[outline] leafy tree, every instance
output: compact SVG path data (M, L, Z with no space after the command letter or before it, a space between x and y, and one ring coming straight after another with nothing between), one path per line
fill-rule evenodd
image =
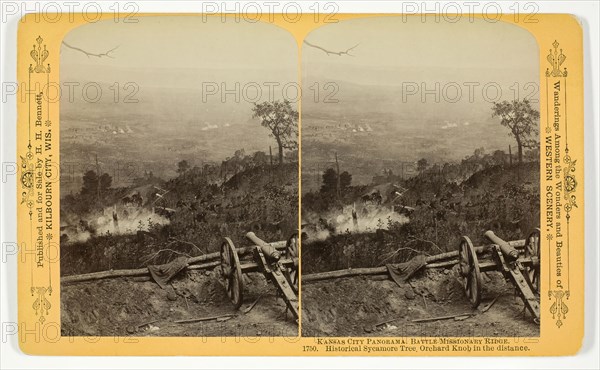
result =
M532 148L531 150L525 151L524 156L525 159L530 162L535 162L539 161L540 151L540 149L538 148Z
M83 176L83 182L80 194L85 197L97 197L99 192L102 194L111 187L112 183L112 177L106 173L105 173L98 177L96 172L92 170L88 170Z
M502 165L506 163L506 159L507 155L503 150L497 150L493 152L492 157L495 164L497 164Z
M270 136L274 138L278 145L278 151L279 163L282 164L284 156L283 153L284 149L294 150L298 147L297 139L298 135L298 112L292 108L291 104L287 99L282 102L278 101L272 102L254 103L253 112L253 118L259 118L262 126L268 128L271 132Z
M262 151L256 151L253 155L252 159L255 165L259 165L257 166L263 165L268 163L268 157L266 153Z
M177 173L181 174L186 172L186 171L190 169L190 165L189 164L186 160L181 160L183 161L178 162L177 167L178 165Z
M419 172L423 172L428 166L428 162L424 157L417 162L417 169Z
M329 168L323 173L322 178L322 185L320 191L323 193L335 193L335 192L337 185L337 175L336 171L332 168Z
M288 150L290 151L286 152L285 157L287 159L288 163L294 163L298 162L298 158L299 154L297 149L293 149L295 150Z
M245 150L243 149L239 149L234 152L234 157L240 161L244 159L245 155Z
M340 184L341 190L344 190L348 188L351 184L352 179L352 175L346 171L345 171L340 174Z
M80 193L83 196L89 196L96 195L98 190L98 177L95 171L89 169L83 176L82 181L83 179L82 187Z
M485 148L483 147L479 147L481 148L476 148L473 155L475 158L476 159L480 159L484 157L485 155Z
M517 142L518 154L518 161L522 164L523 156L523 148L536 148L539 144L537 139L538 131L538 122L540 115L538 111L533 108L528 100L526 99L520 101L515 99L511 102L505 101L498 103L493 103L492 112L492 117L498 117L501 119L500 123L504 126L510 129L509 136L513 136Z
M112 184L112 177L106 173L105 173L101 175L99 179L100 185L100 190L102 193L106 190L110 188Z

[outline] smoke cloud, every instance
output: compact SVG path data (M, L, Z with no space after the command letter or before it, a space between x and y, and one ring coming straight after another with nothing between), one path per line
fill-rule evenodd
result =
M352 205L346 206L340 211L332 211L325 214L318 214L314 213L305 215L303 223L309 224L305 231L309 241L318 240L324 240L333 235L345 233L360 233L371 232L380 229L388 229L390 223L397 223L404 224L410 220L407 216L395 212L391 206L385 206L370 204L356 205L356 213L357 219L355 224L352 214L353 209Z
M61 227L61 235L67 235L67 243L80 242L85 242L93 235L101 235L105 234L120 235L133 234L139 231L148 231L151 225L165 225L169 223L168 219L160 215L154 213L148 209L140 207L124 207L117 209L113 207L107 207L101 212L96 213L83 218L79 218L73 215L66 216Z

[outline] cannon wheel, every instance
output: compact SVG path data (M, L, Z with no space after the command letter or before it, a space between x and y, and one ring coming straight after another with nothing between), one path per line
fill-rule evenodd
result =
M459 248L459 272L463 279L463 285L467 297L471 303L472 307L475 308L480 304L481 298L481 274L478 259L475 250L471 241L467 236L462 236Z
M537 262L535 262L530 265L526 267L530 282L531 282L535 292L539 294L540 284L540 274L541 270L540 257L541 252L540 247L540 229L536 228L531 232L526 240L525 248L524 253L525 257L533 258L531 259Z
M298 258L298 235L299 234L295 233L291 235L286 244L285 257L291 259ZM288 282L292 287L295 292L298 293L298 266L294 265L286 268L284 274Z
M221 276L223 279L227 294L236 309L238 309L242 305L243 297L243 283L241 266L239 258L233 242L229 238L225 238L221 246L220 256L221 258Z

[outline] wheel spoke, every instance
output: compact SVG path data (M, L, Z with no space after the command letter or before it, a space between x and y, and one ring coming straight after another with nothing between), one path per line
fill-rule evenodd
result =
M471 288L470 277L467 277L465 284L465 290L468 297L471 297Z

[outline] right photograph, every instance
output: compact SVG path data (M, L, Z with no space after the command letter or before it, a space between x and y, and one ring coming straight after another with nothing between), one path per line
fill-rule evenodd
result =
M306 36L302 47L301 178L302 233L301 242L301 329L304 337L416 337L538 337L540 328L540 285L548 282L540 281L540 218L539 61L540 51L533 35L517 25L476 18L450 19L434 16L377 16L345 20L318 28Z

